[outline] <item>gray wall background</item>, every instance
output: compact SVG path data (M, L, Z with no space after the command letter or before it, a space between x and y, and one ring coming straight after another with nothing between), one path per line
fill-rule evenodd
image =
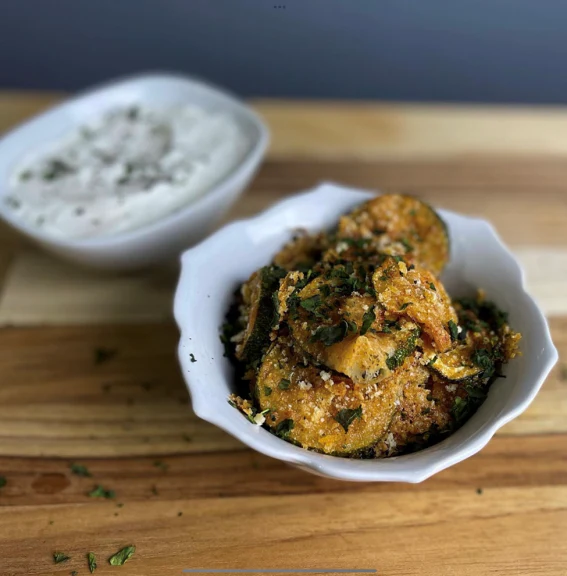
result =
M367 98L413 100L567 103L567 0L109 0L0 0L0 87L75 90L112 77L150 69L178 70L206 77L245 96L266 96L331 98Z

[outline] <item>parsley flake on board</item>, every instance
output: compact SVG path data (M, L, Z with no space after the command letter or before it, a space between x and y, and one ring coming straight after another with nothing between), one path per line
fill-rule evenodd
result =
M101 347L97 347L94 351L94 361L95 365L99 365L104 363L110 360L117 354L117 350L108 348Z
M457 338L459 333L458 331L458 327L457 326L453 320L449 320L448 325L450 333L451 339L453 342L458 339Z
M74 463L70 465L70 469L72 473L78 476L85 477L90 477L92 476L86 466L79 464Z
M2 487L6 486L7 482L6 478L4 476L0 476L0 488L4 488Z
M114 566L121 566L135 554L136 548L135 546L128 546L122 549L108 559L109 563Z
M93 498L100 498L111 499L115 498L115 490L107 490L100 485L98 485L91 491L86 495Z
M153 465L158 468L163 469L161 470L167 471L169 467L167 464L161 461L155 461Z
M359 408L353 409L343 409L338 412L335 419L344 429L346 434L347 431L348 433L348 429L355 419L360 419L362 416L362 406L357 407Z
M285 419L280 422L276 427L275 433L282 438L286 438L294 427L294 423L293 419Z
M93 574L95 571L97 567L96 558L95 554L91 552L90 551L87 555L88 565L90 573Z
M53 555L53 559L55 564L58 564L66 561L70 559L71 558L64 553L62 552L54 552Z

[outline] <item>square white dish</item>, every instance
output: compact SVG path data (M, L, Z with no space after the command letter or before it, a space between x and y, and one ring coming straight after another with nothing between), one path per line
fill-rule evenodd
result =
M180 75L156 73L131 77L99 86L71 98L11 130L0 139L0 218L47 250L64 258L81 264L110 269L133 269L156 263L176 256L184 249L203 238L231 207L253 177L267 149L269 138L267 127L255 112L233 96L204 82ZM145 226L124 233L80 239L66 239L52 236L21 221L1 198L9 192L9 178L21 160L31 152L64 136L86 122L118 107L125 107L135 104L158 106L192 104L208 110L222 111L230 114L251 142L250 150L239 165L229 174L203 195L174 213Z
M451 260L441 278L452 297L470 294L480 287L485 290L487 297L508 313L511 327L523 334L520 347L523 355L504 367L505 379L499 379L492 385L487 398L475 415L461 428L440 443L416 453L378 460L355 460L319 454L292 445L250 422L226 401L234 390L233 369L224 355L219 333L236 287L258 268L267 264L298 227L316 232L333 226L341 214L371 197L372 193L324 183L312 191L291 197L256 217L228 225L183 255L181 274L175 297L174 312L181 334L178 353L183 375L191 395L193 409L198 416L222 428L255 450L320 475L351 481L390 481L419 482L481 450L498 429L524 411L532 401L558 358L543 314L525 288L523 274L518 263L486 221L440 210L440 214L447 224L451 240Z

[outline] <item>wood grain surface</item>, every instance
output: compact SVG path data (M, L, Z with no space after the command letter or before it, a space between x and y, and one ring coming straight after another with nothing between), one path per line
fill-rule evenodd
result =
M238 441L193 416L175 358L177 335L169 310L176 277L175 266L116 277L78 269L40 253L6 227L0 226L0 473L7 481L0 489L0 576L89 574L85 555L92 550L98 557L97 575L154 576L181 574L183 569L373 568L381 575L567 575L567 226L567 110L546 109L286 102L255 102L271 127L273 139L269 155L259 174L228 219L249 216L289 194L328 180L365 188L414 193L435 205L489 218L526 267L528 285L546 311L561 360L526 413L503 428L482 452L421 484L350 484L317 477L250 451ZM5 130L59 99L59 95L2 93L0 97L0 130ZM111 567L106 559L126 544L138 547L132 560L121 567ZM97 484L115 492L115 499L94 499L87 495ZM72 462L87 465L92 477L80 477L70 471ZM54 565L52 552L63 551L72 559Z

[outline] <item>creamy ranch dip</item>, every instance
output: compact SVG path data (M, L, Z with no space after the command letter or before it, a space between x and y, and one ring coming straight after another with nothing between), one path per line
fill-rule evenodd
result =
M186 106L152 109L138 105L114 110L60 139L24 161L13 173L10 183L10 192L4 199L21 220L52 235L69 238L84 238L114 234L135 229L168 215L202 195L235 168L250 150L251 143L233 117L226 114L206 111L195 106Z

